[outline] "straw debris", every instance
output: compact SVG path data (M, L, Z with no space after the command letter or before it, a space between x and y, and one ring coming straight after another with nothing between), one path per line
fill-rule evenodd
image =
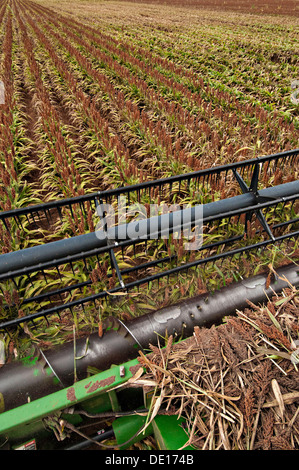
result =
M299 301L298 292L295 288L290 287L261 306L252 304L243 311L239 311L219 326L208 329L195 327L193 337L177 343L173 343L173 338L169 337L164 348L151 346L152 353L146 356L141 354L139 360L145 371L142 377L144 388L148 387L148 383L155 384L153 397L148 418L149 423L157 413L175 414L186 418L185 428L188 439L187 444L203 450L294 450L299 448L299 414L298 333Z

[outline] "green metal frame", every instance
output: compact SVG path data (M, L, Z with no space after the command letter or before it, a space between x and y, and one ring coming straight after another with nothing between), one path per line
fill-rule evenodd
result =
M43 419L48 418L58 413L65 413L70 408L80 403L84 403L90 410L118 410L118 404L116 394L117 389L121 390L128 380L132 378L141 366L137 358L119 366L116 366L73 384L73 385L26 404L0 414L0 442L11 441L13 448L20 444L24 444L28 439L33 441L36 436L47 433L43 424ZM149 435L154 434L159 450L175 450L185 446L189 437L183 427L183 419L176 416L156 416L152 422L146 427L146 431L139 434L135 431L145 426L147 416L131 416L117 418L113 424L116 442L120 450L126 449L135 442ZM186 446L185 450L192 450L192 446ZM81 420L78 416L73 416L74 420ZM72 415L67 414L68 419L72 419ZM130 444L123 446L125 442Z
M97 397L101 394L106 393L115 388L120 387L128 381L140 366L139 361L135 359L120 366L115 366L83 380L79 381L71 386L16 408L0 414L0 436L10 436L21 427L27 426L41 420L46 417L56 412L61 411L87 400Z

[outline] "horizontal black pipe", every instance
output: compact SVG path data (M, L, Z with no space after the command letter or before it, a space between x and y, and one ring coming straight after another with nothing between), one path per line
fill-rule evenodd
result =
M241 195L173 212L150 218L133 221L127 224L121 224L115 227L108 228L107 234L102 230L81 235L66 239L48 243L1 255L0 260L0 274L5 274L33 266L37 266L40 264L78 254L98 248L108 246L109 241L120 242L124 240L129 240L133 241L157 238L186 228L203 223L214 217L220 217L224 214L234 213L235 211L256 209L264 204L257 204L256 196L252 191ZM269 201L269 206L273 202L299 194L299 180L260 190L258 195L261 201ZM202 211L198 210L202 206Z
M91 437L92 441L101 442L107 439L111 439L115 438L115 436L114 431L112 427L107 428L103 433L94 435ZM65 450L81 450L90 447L93 443L90 439L86 439L83 441L81 441L66 448Z
M93 366L101 370L105 370L113 364L119 364L134 357L139 349L147 349L150 344L157 344L157 337L164 337L166 332L177 337L187 337L193 334L194 326L207 327L220 322L223 317L235 313L236 309L242 309L248 306L247 300L256 303L263 302L266 298L266 294L270 297L275 292L279 292L289 284L281 279L284 275L294 287L299 285L299 267L291 266L277 271L279 278L271 283L268 289L265 289L267 275L261 275L250 278L223 288L211 294L201 295L181 302L177 304L137 318L126 324L119 324L116 319L102 339L96 334L89 336L88 352L86 355L86 340L82 339L76 346L76 357L83 357L76 364L77 377L84 378L88 365ZM73 356L70 344L65 343L61 348L59 355L57 349L44 353L47 360L65 386L70 385L73 381ZM68 370L69 374L64 373Z
M267 274L255 276L221 289L211 294L204 294L181 302L177 304L137 318L125 324L115 319L107 319L107 328L101 338L97 332L92 334L87 338L79 338L75 343L69 342L47 351L39 351L36 356L21 362L17 361L3 366L0 370L0 394L5 411L21 405L70 385L74 384L74 370L78 380L86 378L88 374L88 367L93 367L99 370L106 370L114 364L119 365L137 357L138 350L147 350L150 344L156 345L159 339L167 334L180 338L192 336L195 326L206 327L219 323L226 316L235 314L236 310L241 310L248 306L247 300L257 304L262 303L272 296L274 292L278 293L291 284L295 287L299 287L299 267L293 264L276 270L278 276L266 289ZM76 361L74 357L74 350L76 355Z
M273 241L270 239L252 245L248 245L207 257L162 271L162 272L136 279L131 282L124 284L127 291L136 287L156 281L164 277L174 275L192 268L198 267L207 263L214 263L221 259L236 256L253 249L263 249ZM29 321L33 321L38 318L44 317L46 318L52 314L61 312L65 310L77 307L84 308L84 305L97 300L105 298L109 295L113 295L123 290L121 284L106 291L102 291L95 294L62 304L36 311L28 315L3 322L0 325L0 329L8 329ZM290 234L286 234L275 238L278 243L291 238L297 238L299 235L299 230Z

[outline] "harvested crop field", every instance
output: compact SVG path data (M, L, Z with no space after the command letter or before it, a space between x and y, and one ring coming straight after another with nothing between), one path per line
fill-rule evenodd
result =
M265 188L291 188L299 179L299 50L298 3L294 0L254 0L250 2L231 0L150 1L67 0L0 0L0 338L7 364L31 354L36 347L46 351L97 332L100 339L105 333L106 320L113 317L125 323L204 293L210 293L261 273L272 277L278 268L291 264L298 267L298 194L289 192L277 198ZM160 407L188 417L190 443L198 449L298 449L298 377L296 349L298 337L298 298L296 288L292 286L262 307L252 305L222 325L195 331L189 340L163 349L154 346L151 355L139 358L147 372L141 379L155 384L157 394L154 411L161 414ZM138 215L151 218L153 206L167 212L167 206L203 206L239 197L254 194L254 210L233 207L222 217L210 216L203 228L203 243L199 250L186 250L182 238L149 239L142 243L109 242L105 248L88 244L71 252L73 242L98 232L99 206L105 203L116 210L119 226L122 221L119 195L127 197L129 221ZM155 442L150 438L133 448L155 448ZM205 341L210 338L219 347L211 352ZM266 383L257 382L265 373ZM54 251L57 246L70 251Z
M189 439L186 444L201 450L294 450L299 448L299 411L298 407L299 391L297 359L298 347L291 338L297 337L298 329L298 290L289 287L283 296L278 296L262 306L253 305L229 318L225 324L207 329L196 328L193 337L173 346L173 338L169 338L166 348L152 347L152 354L140 357L140 363L146 368L146 372L142 377L142 385L146 389L146 381L156 384L156 397L148 422L155 417L155 413L167 413L182 416L187 416L186 429Z

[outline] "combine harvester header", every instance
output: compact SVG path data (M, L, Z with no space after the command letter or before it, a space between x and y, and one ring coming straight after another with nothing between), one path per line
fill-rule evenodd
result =
M230 263L234 259L253 252L258 258L268 246L295 248L299 234L298 213L299 180L286 180L287 168L298 168L299 149L290 151L140 184L47 203L0 213L0 222L9 235L16 229L22 232L26 226L39 228L62 222L79 210L84 220L89 210L97 214L98 225L94 231L26 247L0 256L0 283L3 294L9 287L17 292L18 304L26 314L19 316L17 306L2 303L7 316L0 324L0 331L7 336L18 330L23 331L25 324L33 327L58 315L62 318L67 313L77 314L78 310L97 311L100 300L108 300L117 303L119 294L127 295L131 292L187 272L203 273L207 266ZM167 334L181 340L192 336L195 326L209 326L220 323L224 317L246 307L248 301L261 303L290 285L299 286L299 268L294 259L289 265L276 269L276 276L268 284L268 272L240 280L218 290L193 297L125 322L114 316L104 318L102 333L96 332L48 350L38 349L29 361L15 361L2 367L0 373L0 440L15 448L27 441L39 441L39 448L62 447L55 438L51 440L42 423L45 418L78 407L103 413L112 410L119 410L121 416L123 404L128 416L117 418L102 436L93 436L98 442L114 435L121 449L128 447L138 438L138 430L144 426L145 415L135 415L138 409L148 409L149 397L133 392L132 408L127 412L129 388L126 384L138 367L138 350L147 353L149 347ZM165 433L175 416L159 416L147 429L148 434L155 433L161 449L177 449L186 442L186 436L178 431L174 440ZM84 440L74 448L84 448L91 442ZM102 372L89 376L91 366ZM172 210L159 210L162 203ZM70 426L76 426L76 420L70 419ZM210 233L217 233L218 237L210 237ZM53 284L53 269L57 276ZM138 211L138 218L132 216Z

